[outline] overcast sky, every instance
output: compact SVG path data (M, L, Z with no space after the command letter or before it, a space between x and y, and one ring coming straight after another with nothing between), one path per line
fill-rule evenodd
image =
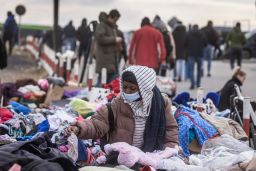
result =
M148 16L152 19L155 14L159 14L166 23L172 16L175 16L181 20L186 24L191 23L196 23L203 27L209 18L214 21L215 25L226 25L230 26L237 20L241 21L244 29L247 30L250 22L251 28L252 29L256 28L256 15L255 0L60 0L60 25L62 26L72 19L76 27L79 25L83 17L85 17L89 20L97 19L100 11L104 11L108 12L110 9L115 8L119 10L122 16L118 22L121 29L127 31L127 30L136 29L140 26L140 21L144 16ZM27 11L21 22L28 24L35 24L52 25L53 21L53 0L0 0L1 7L0 8L0 22L4 22L6 18L6 12L9 10L14 11L16 6L19 4L25 4Z

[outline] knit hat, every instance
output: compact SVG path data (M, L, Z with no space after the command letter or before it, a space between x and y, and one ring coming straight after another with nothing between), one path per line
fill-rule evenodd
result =
M125 71L122 75L122 81L125 81L133 84L138 85L137 80L134 74L130 71Z

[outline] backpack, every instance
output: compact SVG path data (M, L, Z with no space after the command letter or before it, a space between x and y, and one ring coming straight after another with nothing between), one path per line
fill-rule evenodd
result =
M173 49L173 46L172 46L170 37L168 33L168 31L163 31L165 32L162 32L163 37L166 51L166 56L169 57Z
M111 103L107 103L106 105L108 109L108 117L109 125L109 129L108 133L105 134L100 140L100 146L103 151L104 151L104 146L109 143L109 138L110 134L114 131L114 116L113 111L111 107Z

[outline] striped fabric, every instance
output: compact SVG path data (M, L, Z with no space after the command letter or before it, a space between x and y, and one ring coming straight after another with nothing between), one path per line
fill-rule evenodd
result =
M133 146L140 148L142 147L144 142L143 141L144 132L147 119L150 113L151 103L153 95L153 91L152 91L156 83L156 74L154 70L144 66L130 66L122 72L122 74L127 71L128 71L132 72L135 76L137 81L142 99L141 101L131 102L126 101L123 94L122 83L122 77L121 75L120 86L120 92L121 96L124 100L125 103L129 104L133 111L134 115L135 122L135 126L133 138Z

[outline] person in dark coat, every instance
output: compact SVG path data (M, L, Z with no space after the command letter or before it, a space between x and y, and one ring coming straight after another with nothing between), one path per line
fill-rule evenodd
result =
M185 63L186 57L185 53L186 49L185 50L186 32L186 27L179 21L173 31L173 37L175 42L176 50L176 63L174 73L175 80L178 75L178 81L181 81L183 76L183 71L185 68Z
M16 22L14 18L14 16L9 10L7 13L7 18L4 24L4 25L3 42L5 46L7 41L9 44L9 50L8 54L11 55L12 51L15 41L16 38L17 40L18 27Z
M117 76L118 72L118 50L117 46L122 43L123 39L117 35L116 24L118 20L120 17L120 13L116 9L112 9L107 16L107 18L103 15L102 21L101 23L97 25L95 35L95 44L96 68L96 72L99 73L99 81L101 78L101 72L102 68L106 68L107 70L107 83L111 82Z
M92 34L89 27L87 25L87 20L85 17L82 21L81 25L78 29L76 33L76 36L78 40L80 43L78 52L79 62L80 60L82 55L85 55L88 50L89 50L90 46L89 41ZM89 56L85 56L85 60L87 61L88 57Z
M213 26L213 22L212 21L208 21L207 26L203 28L202 27L202 31L205 35L207 40L207 45L204 51L204 58L207 62L207 76L210 77L211 75L211 65L214 53L214 48L218 46L218 34L214 28Z
M238 68L235 68L231 79L227 81L221 90L219 91L220 95L220 101L218 109L221 111L225 110L226 109L230 109L231 107L231 99L232 95L236 95L235 87L235 83L239 88L241 92L241 87L243 84L246 78L246 74L240 67L236 67Z
M75 51L76 47L76 31L72 21L70 21L67 26L65 26L63 30L64 36L64 47L68 50L70 50Z
M190 89L194 89L196 87L194 86L200 87L201 81L201 73L202 67L203 53L204 49L206 46L206 39L204 35L199 29L198 25L194 25L192 29L188 34L186 38L185 45L186 49L187 49L189 65L190 73L191 84ZM194 72L195 64L197 64L197 79L195 84L195 74Z
M7 67L7 55L5 47L3 42L1 38L0 39L0 70L1 70Z

